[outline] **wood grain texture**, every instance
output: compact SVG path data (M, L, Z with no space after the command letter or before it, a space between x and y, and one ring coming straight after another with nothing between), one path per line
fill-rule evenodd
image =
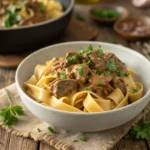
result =
M49 146L48 144L41 142L40 145L39 150L57 150L54 148Z
M42 142L38 143L33 141L32 139L19 137L12 135L5 130L1 128L0 129L0 150L55 150L55 149ZM99 41L103 41L108 42L106 41L114 40L121 44L132 48L135 49L143 54L141 48L136 49L135 43L126 41L117 35L112 28L112 26L108 26L101 24L98 23L90 19L88 15L88 11L89 7L88 5L86 6L82 5L82 6L77 5L75 9L75 11L80 13L86 20L89 23L95 26L99 29L99 34L95 40ZM146 150L150 149L150 142L142 140L134 141L130 141L123 139L121 141L114 146L113 150ZM117 5L115 4L120 5L128 8L130 13L130 14L138 16L139 15L149 15L150 17L150 9L139 9L132 6L130 0L105 0L101 2L103 3L112 4ZM0 88L1 88L10 84L14 82L15 74L15 70L11 69L0 69ZM150 118L150 113L147 115L149 120Z

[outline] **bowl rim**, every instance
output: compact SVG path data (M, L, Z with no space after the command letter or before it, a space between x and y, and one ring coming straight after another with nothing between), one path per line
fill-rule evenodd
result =
M18 30L29 29L30 28L39 27L53 22L58 21L58 20L63 18L64 17L68 14L70 13L70 12L73 8L75 1L76 0L71 0L71 2L69 6L64 12L62 15L53 19L48 19L48 20L37 23L31 25L27 25L15 28L10 28L12 27L8 28L0 28L0 31L5 31Z
M150 88L148 91L142 98L137 101L126 106L120 108L107 111L99 112L86 113L82 112L70 112L62 110L60 110L50 107L45 106L37 102L26 94L22 88L19 82L19 77L18 75L19 71L24 63L28 60L28 58L32 57L37 53L44 51L48 49L52 49L54 47L65 45L82 44L99 44L106 45L114 47L123 48L124 51L129 52L133 54L137 55L137 56L142 58L149 63L150 63L150 61L144 56L138 52L124 46L120 45L113 44L104 42L94 41L78 41L74 42L65 42L45 47L39 50L34 52L25 58L19 65L16 71L15 79L16 83L19 93L19 95L23 95L23 97L32 103L33 103L38 106L44 108L42 109L50 110L55 112L60 113L71 115L81 115L85 116L102 115L109 114L117 112L123 111L128 108L130 108L137 105L139 103L140 103L150 96Z

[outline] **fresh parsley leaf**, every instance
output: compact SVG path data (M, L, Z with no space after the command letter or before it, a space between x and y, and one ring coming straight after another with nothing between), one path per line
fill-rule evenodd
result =
M87 140L86 136L84 136L79 139L82 141L86 141Z
M52 127L48 127L48 130L52 133L54 133L54 129Z
M64 73L60 73L60 77L62 80L66 79L66 74Z
M10 106L8 108L4 108L0 111L0 115L2 118L4 123L9 126L17 123L18 121L18 120L17 116L21 116L24 115L24 112L22 107L18 105L12 107L11 104L11 99L6 89L4 89L7 95Z
M125 71L124 76L128 77L129 76L129 72L126 72Z
M83 65L79 65L77 69L77 71L78 71L80 76L82 76L84 72L83 71Z
M38 129L38 132L42 132L41 131L38 127L37 131Z
M103 86L103 85L99 80L97 83L98 86Z
M99 46L99 47L97 51L96 51L98 55L102 55L103 53L103 52L100 45Z
M71 141L74 142L78 142L78 140L74 139L76 140Z
M5 108L4 108L1 110L0 115L2 118L4 123L9 126L17 123L18 122L18 118L16 117L17 115L20 116L24 115L24 112L21 106L17 105L16 106Z
M141 139L150 140L150 121L146 121L146 112L147 112L145 108L144 110L144 115L143 122L140 124L136 125L129 131L128 135L125 136L126 139Z
M68 58L66 59L72 63L76 63L77 56L75 55L73 56L66 57Z
M116 71L117 68L115 64L114 58L112 58L108 60L106 64L106 68L110 71Z

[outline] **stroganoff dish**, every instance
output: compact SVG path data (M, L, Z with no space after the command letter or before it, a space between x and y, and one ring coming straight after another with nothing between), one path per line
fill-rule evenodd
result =
M44 65L37 65L35 68L34 73L29 80L25 82L25 90L28 95L36 101L46 106L65 111L74 112L101 112L119 108L127 105L136 101L142 97L143 87L141 83L135 81L136 73L132 69L127 67L115 54L111 53L104 53L100 45L97 49L93 49L92 44L87 48L81 48L79 52L68 52L65 57L53 58L45 63Z

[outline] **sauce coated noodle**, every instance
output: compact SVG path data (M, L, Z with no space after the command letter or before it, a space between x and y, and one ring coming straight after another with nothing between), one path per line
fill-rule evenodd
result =
M29 80L25 82L25 87L26 93L36 101L46 106L65 111L74 112L85 112L87 113L108 111L114 109L120 108L125 106L138 100L142 97L143 87L141 83L133 81L136 74L131 68L125 67L127 71L124 76L118 76L117 70L109 70L109 74L103 76L100 72L99 74L91 72L94 67L86 64L87 69L89 69L88 77L85 82L85 80L83 77L87 70L81 69L83 70L77 69L75 70L79 72L80 76L76 75L76 77L71 77L70 70L74 70L75 65L82 64L76 60L76 62L70 62L73 63L66 67L66 62L68 59L68 53L66 57L54 58L48 61L43 65L37 65L35 69L34 73ZM97 79L102 79L97 81L99 81L97 85L91 86L96 82L91 80L94 78L90 76L94 76ZM99 57L105 57L111 54L115 60L115 55L111 53L104 53ZM104 65L106 65L105 72L108 71L108 59L106 59ZM106 89L108 85L112 87L112 91ZM120 66L116 63L119 63L115 61L114 62L118 70ZM125 93L124 91L121 85L121 83L125 85ZM76 81L78 85L78 90L75 90ZM119 78L118 82L114 83L115 78ZM91 49L90 53L94 53L96 51ZM106 78L110 78L105 84ZM88 57L92 60L92 59L88 53ZM96 91L98 87L99 92ZM79 52L74 54L80 54ZM77 55L71 55L71 57ZM73 87L69 87L71 84ZM69 88L71 89L69 92ZM112 76L112 78L109 77ZM109 58L110 60L110 55ZM81 63L84 64L86 63ZM86 84L86 89L85 87ZM88 89L87 87L88 84ZM83 89L84 86L84 91Z

